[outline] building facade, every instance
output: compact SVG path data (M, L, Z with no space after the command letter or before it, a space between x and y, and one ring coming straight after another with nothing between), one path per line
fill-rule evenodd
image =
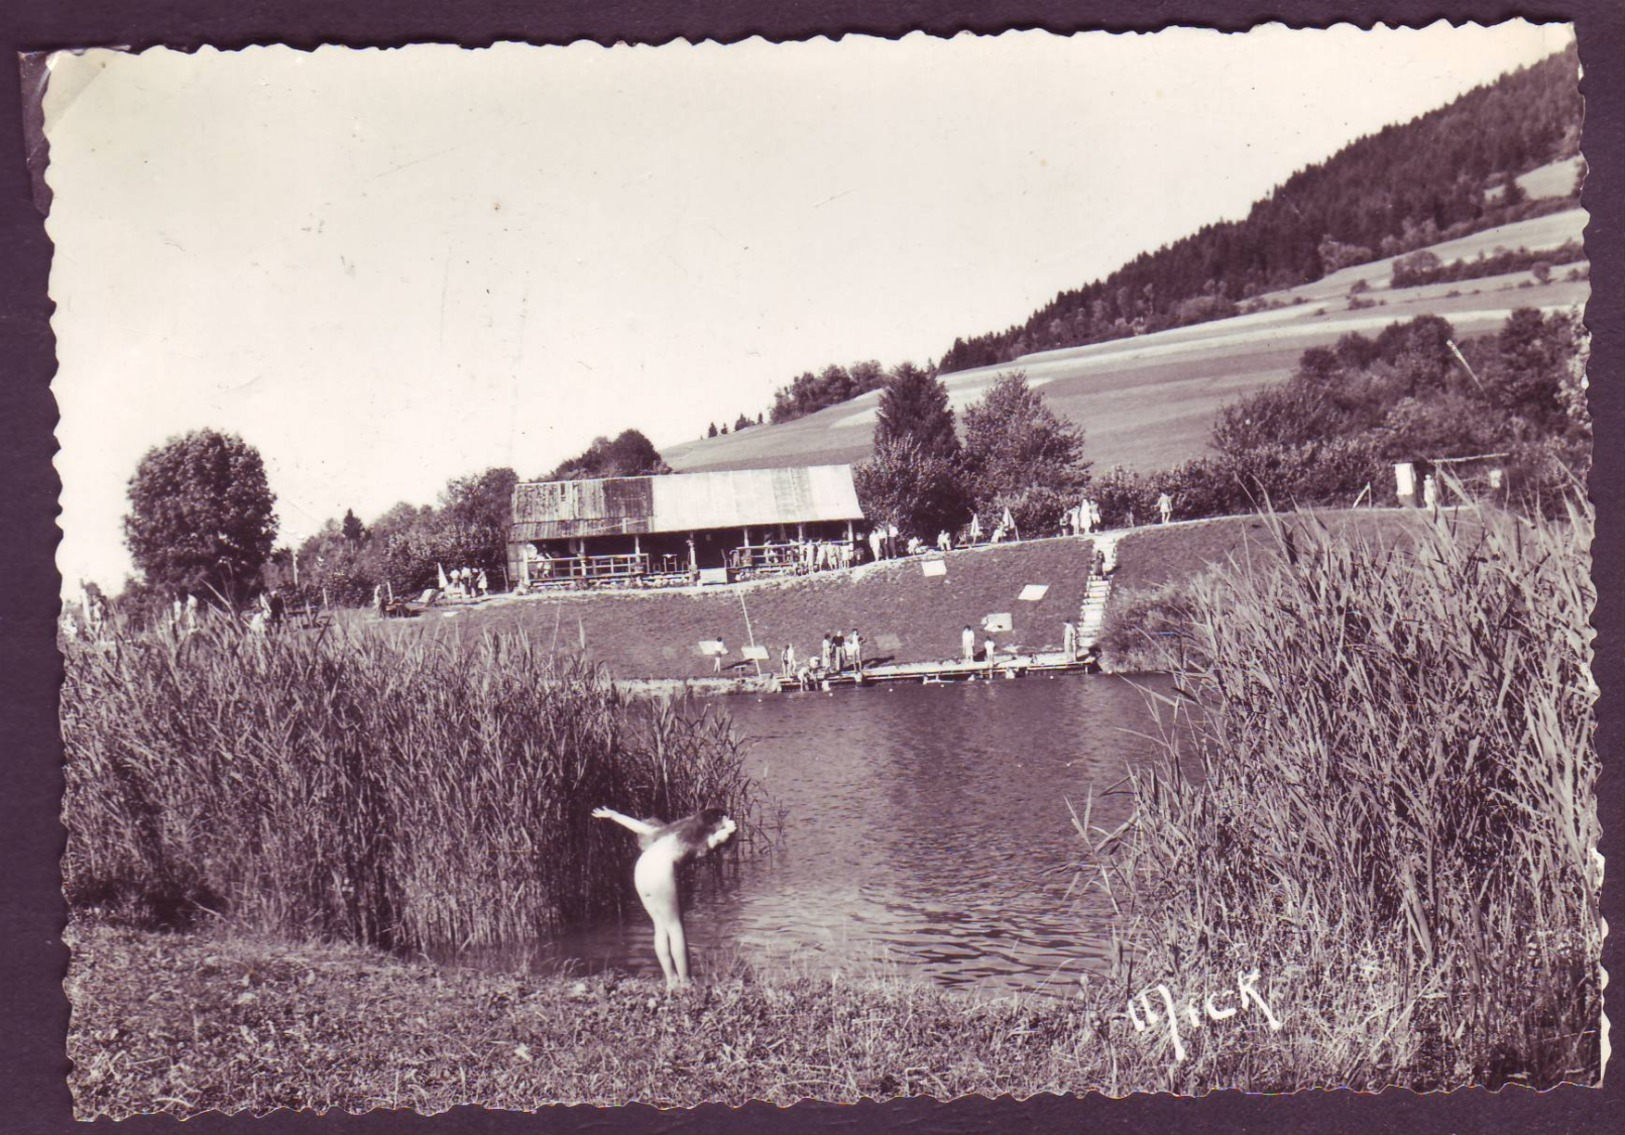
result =
M560 583L640 582L675 583L792 569L807 559L809 550L854 542L863 523L850 465L735 470L589 480L520 483L514 488L508 546L509 575L523 588Z

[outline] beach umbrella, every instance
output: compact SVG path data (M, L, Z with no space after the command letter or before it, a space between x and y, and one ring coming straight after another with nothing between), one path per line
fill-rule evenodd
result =
M445 572L442 565L437 562L438 588L443 591L449 589L449 583Z
M982 529L980 524L979 517L973 514L969 529L969 533L973 541L974 540L980 539L982 535Z

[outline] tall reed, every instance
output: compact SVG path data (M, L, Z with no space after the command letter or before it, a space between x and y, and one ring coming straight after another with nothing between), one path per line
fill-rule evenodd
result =
M1110 837L1095 832L1096 880L1119 900L1140 983L1191 972L1260 968L1299 989L1323 1045L1344 1050L1312 1062L1358 1083L1362 1069L1421 1087L1595 1079L1599 1071L1601 917L1590 617L1595 595L1588 571L1592 517L1576 505L1562 521L1484 514L1429 523L1397 545L1351 531L1334 536L1309 516L1273 519L1276 554L1238 559L1192 584L1195 665L1180 680L1191 700L1165 700L1189 720L1169 731L1170 761L1133 776L1134 819Z
M252 635L222 617L187 635L118 633L104 646L69 645L61 709L67 763L65 884L76 905L126 906L163 919L206 908L256 930L416 950L521 941L554 924L611 909L624 900L633 845L623 832L588 815L600 803L639 815L675 818L711 804L728 809L750 829L752 792L730 724L709 708L674 702L623 699L602 670L578 661L557 662L518 633L473 639L376 635L359 628L312 634Z

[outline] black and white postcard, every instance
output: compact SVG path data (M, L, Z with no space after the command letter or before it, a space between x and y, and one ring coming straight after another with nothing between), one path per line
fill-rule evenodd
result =
M1585 106L1573 27L1513 20L1461 26L868 36L771 42L60 51L34 61L43 92L38 194L49 210L59 480L69 1084L78 1118L645 1103L662 1107L1044 1096L1597 1086L1608 1059L1594 671Z

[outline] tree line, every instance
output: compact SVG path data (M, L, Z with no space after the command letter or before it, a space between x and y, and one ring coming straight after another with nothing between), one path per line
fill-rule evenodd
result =
M118 601L121 609L138 619L149 619L181 595L236 608L269 588L295 600L356 604L369 602L375 588L386 588L403 597L437 584L440 566L485 570L495 585L504 578L512 493L520 477L509 467L495 467L450 479L432 506L400 502L367 524L350 508L295 547L274 547L278 530L275 503L259 452L237 435L206 429L175 437L145 454L130 482L124 539L140 576L127 579ZM630 429L613 438L601 437L536 480L570 480L666 473L671 471L643 433Z
M1175 496L1182 518L1246 513L1267 505L1395 504L1394 463L1498 455L1492 463L1501 469L1500 500L1527 514L1558 506L1589 468L1593 437L1585 395L1586 332L1577 312L1514 311L1499 331L1458 342L1449 320L1431 315L1393 324L1374 337L1350 332L1330 347L1309 348L1289 381L1248 395L1222 408L1211 432L1212 455L1150 474L1115 468L1094 479L1089 487L1109 525L1149 515L1154 499L1165 490Z
M1578 86L1577 48L1571 48L1470 92L1444 107L1355 141L1330 158L1299 171L1252 208L1245 220L1208 225L1189 237L1140 256L1103 279L1060 294L1022 323L997 332L957 339L940 360L944 372L1004 364L1030 352L1110 340L1233 315L1254 296L1312 281L1348 265L1395 255L1540 213L1573 206L1571 201L1526 201L1513 175L1579 153L1582 107Z
M890 522L928 542L940 529L956 530L975 516L989 529L1007 510L1022 533L1052 535L1084 493L1096 501L1107 526L1148 521L1161 494L1171 494L1183 519L1245 513L1268 506L1394 504L1393 463L1497 455L1503 501L1528 513L1557 504L1588 469L1593 438L1585 398L1586 333L1577 312L1547 314L1527 307L1513 312L1500 331L1459 342L1449 320L1432 315L1392 324L1374 337L1351 332L1330 346L1305 351L1292 378L1225 405L1212 427L1212 454L1148 474L1118 467L1095 473L1084 456L1084 433L1073 423L1057 417L1019 370L1000 375L984 398L966 409L958 429L942 381L916 368L901 367L882 392L872 458L855 473L860 501L869 520Z

